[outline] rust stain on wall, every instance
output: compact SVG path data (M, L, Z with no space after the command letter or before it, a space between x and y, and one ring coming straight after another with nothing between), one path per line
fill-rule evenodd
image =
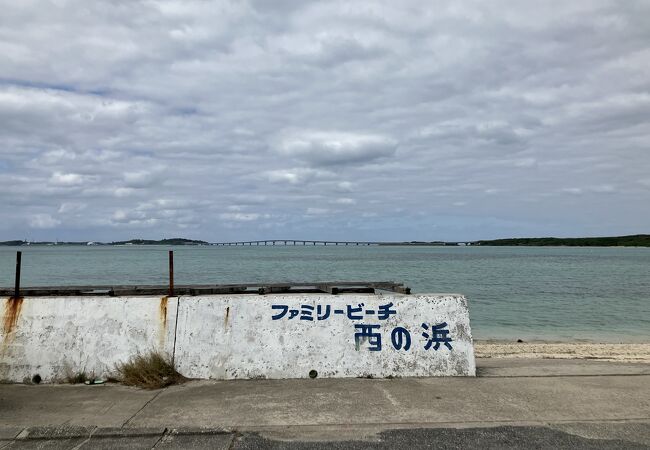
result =
M3 330L4 338L2 348L3 355L12 337L12 333L16 328L23 302L23 297L8 297L5 302L4 318L3 323Z
M226 310L224 322L225 327L229 326L228 325L230 309L230 307L227 307Z
M158 340L160 349L164 348L165 339L166 335L167 321L168 296L164 296L160 298L159 311L159 323Z
M165 296L160 299L159 312L160 310L160 320L163 326L163 328L166 328L167 318L167 316L168 296Z
M15 328L21 311L23 301L23 297L9 297L5 302L4 323L3 329L5 336L12 332Z

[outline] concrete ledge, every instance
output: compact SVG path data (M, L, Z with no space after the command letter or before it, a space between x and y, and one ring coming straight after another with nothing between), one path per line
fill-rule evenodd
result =
M254 297L242 294L196 297L31 297L21 299L6 299L0 322L4 324L0 332L0 380L16 382L27 381L37 378L45 382L62 382L68 377L81 372L103 378L114 372L115 366L136 354L155 351L166 354L175 361L176 368L186 377L220 379L433 376L475 376L474 354L467 302L462 295L435 294L411 296L392 294L273 294Z
M622 362L613 362L593 360L577 359L572 360L568 359L516 358L518 359L477 358L477 376L484 377L539 377L562 376L597 376L620 375L650 375L650 363Z

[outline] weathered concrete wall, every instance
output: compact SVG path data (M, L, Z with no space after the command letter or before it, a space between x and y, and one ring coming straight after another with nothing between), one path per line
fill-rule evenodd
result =
M67 375L84 371L88 374L93 373L98 377L105 376L114 371L115 364L126 360L132 355L150 350L155 350L169 353L173 348L177 306L177 299L164 297L119 298L81 297L30 297L17 300L4 300L2 327L0 331L0 380L20 381L38 374L45 381L64 380Z
M240 378L305 378L314 369L320 377L475 375L475 366L467 303L465 297L448 295L376 295L352 294L335 296L324 294L299 295L292 294L257 297L230 296L181 298L178 320L176 359L179 371L191 377L227 379ZM421 325L437 325L448 323L451 349L441 343L436 351L433 344L425 349L427 341L421 334L428 332ZM377 338L355 337L361 324L380 326L368 332L381 334L381 350L371 351ZM396 349L391 338L396 327L406 328L411 340L409 349L405 350L406 336L397 330L395 340L401 337L401 350ZM384 320L380 315L381 307L392 303L391 310L396 312ZM282 308L273 309L273 305L288 307L286 315L274 321L272 317L283 312ZM318 320L326 315L329 305L329 318ZM348 306L351 314L355 319L348 318ZM428 335L435 335L429 328ZM292 310L297 312L292 319Z
M139 352L155 350L174 356L177 369L187 377L224 379L245 378L301 378L316 374L320 377L476 375L467 301L459 295L383 295L349 294L334 296L326 294L276 294L261 296L239 295L169 298L140 297L130 298L26 298L22 300L6 300L0 334L0 379L20 381L37 373L46 381L66 378L67 374L84 370L103 377L112 372L116 364Z

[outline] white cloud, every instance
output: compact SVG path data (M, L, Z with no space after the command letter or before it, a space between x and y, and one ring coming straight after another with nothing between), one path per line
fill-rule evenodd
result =
M123 174L125 185L131 188L139 188L146 187L152 185L156 181L157 175L151 171L145 170L139 170L141 171L127 172Z
M562 192L570 194L579 195L583 193L584 191L584 189L576 187L572 187L568 188L564 188L563 187Z
M331 211L328 208L310 207L306 209L306 215L310 216L317 215L322 215L327 214Z
M219 215L220 219L227 221L245 222L254 221L258 220L262 215L255 213L223 213Z
M266 176L269 181L273 183L287 184L294 185L306 183L333 176L332 172L307 168L294 168L292 169L287 169L275 170L266 172Z
M353 187L354 187L353 183L352 183L348 181L344 181L337 183L337 190L341 192L353 192Z
M83 210L87 207L87 205L83 203L62 203L59 208L58 211L59 214L73 214L79 212Z
M40 159L39 163L46 164L54 164L69 161L76 159L76 155L74 152L62 149L58 149L56 150L48 151L44 153Z
M278 152L283 155L305 161L315 165L330 165L366 163L380 158L394 155L396 148L396 142L386 136L359 133L322 131L303 131L301 132L290 132L281 137L277 147Z
M604 184L600 185L594 186L590 189L594 192L599 193L614 193L616 192L616 188L612 185L608 184Z
M113 193L115 197L122 198L131 196L135 191L133 188L129 188L119 187L114 189Z
M298 171L278 170L266 172L270 182L276 183L280 183L297 184L303 182L307 178L305 172Z
M42 229L49 229L54 228L61 224L61 221L54 218L48 214L37 214L30 217L29 221L29 225L31 228Z
M617 192L617 189L611 185L605 184L603 185L598 185L583 187L574 187L564 188L560 191L569 194L579 195L588 193L603 194L611 194Z
M78 186L84 184L88 177L80 174L72 173L64 173L56 172L51 176L50 181L53 185L62 186Z

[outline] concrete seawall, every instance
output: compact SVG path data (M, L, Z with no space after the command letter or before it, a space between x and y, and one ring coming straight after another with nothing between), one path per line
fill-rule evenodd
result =
M172 357L179 372L190 378L232 379L334 377L475 376L475 364L467 301L463 296L441 294L407 295L344 294L335 296L327 294L272 294L268 295L224 295L185 297L32 297L4 300L0 333L0 379L18 383L37 374L45 381L63 380L67 375L82 371L104 377L114 372L115 365L135 354L154 350Z

